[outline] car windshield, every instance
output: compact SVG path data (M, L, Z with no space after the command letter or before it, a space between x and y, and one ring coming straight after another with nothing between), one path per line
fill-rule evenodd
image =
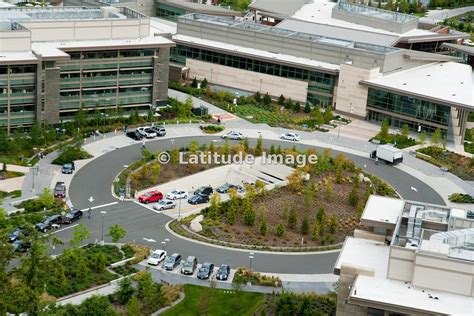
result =
M209 268L206 266L202 267L200 269L201 272L208 272Z
M152 253L151 257L156 259L160 258L160 253Z
M223 273L226 272L227 268L225 267L220 267L219 272Z
M192 262L188 261L184 263L183 266L186 267L191 267L192 266Z
M152 194L148 192L143 195L147 197L153 196L152 195Z
M177 190L174 190L170 193L173 194L178 194L181 193Z
M69 163L66 164L65 165L64 163L63 168L68 169L69 169L73 166Z
M173 257L167 257L165 261L167 263L173 263L175 261Z

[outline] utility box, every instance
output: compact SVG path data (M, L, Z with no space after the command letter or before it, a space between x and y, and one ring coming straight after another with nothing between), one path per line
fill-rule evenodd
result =
M193 113L198 116L203 116L208 114L208 108L204 106L199 106L201 107L193 108Z

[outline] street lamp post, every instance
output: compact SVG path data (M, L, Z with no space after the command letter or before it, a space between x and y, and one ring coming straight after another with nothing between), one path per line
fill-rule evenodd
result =
M32 167L31 166L32 176L32 192L36 191L35 190L35 173L39 171L39 167L40 166L36 165Z
M179 199L179 203L178 212L179 210L178 215L178 220L180 220L181 216L181 202L182 198Z
M254 258L254 254L253 252L249 254L249 267L248 280L247 285L250 286L251 286L251 282L252 266L252 261Z
M104 220L105 214L108 212L104 211L99 212L102 214L101 232L101 243L103 246L104 242Z

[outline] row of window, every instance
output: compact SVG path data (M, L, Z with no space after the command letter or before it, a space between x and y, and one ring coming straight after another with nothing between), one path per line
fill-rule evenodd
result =
M116 88L109 88L111 89L89 90L83 90L82 92L82 96L96 96L98 97L111 95L115 95L117 90ZM127 88L119 88L119 93L144 93L149 92L151 91L151 87L129 87ZM79 97L81 91L72 91L68 92L60 92L60 96L63 97Z
M156 16L159 17L169 20L174 21L176 21L178 16L182 15L186 13L185 10L184 10L177 8L158 2L156 4L157 8L156 9Z
M447 126L450 118L450 106L442 105L422 100L407 96L400 95L375 89L369 88L367 104L368 108L374 108L396 113L409 117L411 117L428 122L436 123L442 125Z
M317 86L320 91L325 92L332 95L336 81L336 76L330 74L312 71L304 69L277 64L243 57L226 54L198 48L177 45L177 47L171 49L171 61L184 64L187 58L189 58L236 68L287 78L292 79L307 81L313 86Z
M12 74L34 73L36 72L36 67L33 65L15 65L13 66L0 66L0 75L5 74L6 74L9 72Z
M104 77L116 76L117 74L117 70L110 70L112 71L94 72L86 72L82 73L82 77L85 78L96 78L99 80ZM132 70L127 70L121 69L119 73L119 76L130 76L130 75L134 76L138 76L152 73L152 69ZM70 80L78 79L81 77L81 73L62 73L60 76L61 79Z
M71 56L71 60L77 60L81 59L81 55L83 60L86 59L100 59L117 58L118 56L126 58L127 57L140 57L155 56L160 49L140 49L138 50L124 50L116 51L118 50L106 51L98 51L76 52L69 52L68 54Z
M430 134L434 132L436 129L435 127L421 123L415 122L378 112L373 110L369 110L367 119L376 122L380 123L385 119L387 119L390 125L396 128L401 129L406 124L412 132L419 132L424 131ZM446 130L442 129L442 133L445 134Z

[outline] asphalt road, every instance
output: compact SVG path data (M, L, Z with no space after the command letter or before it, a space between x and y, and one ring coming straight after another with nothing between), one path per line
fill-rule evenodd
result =
M211 261L218 265L227 263L234 267L248 265L248 251L236 251L207 246L177 238L167 232L164 226L170 220L168 216L154 212L133 202L120 202L114 205L95 209L90 220L85 216L79 223L84 223L89 229L91 236L87 242L93 242L102 238L102 221L106 235L109 225L119 224L127 230L126 241L134 241L155 248L161 248L161 242L166 238L171 239L166 248L168 252L179 252L184 257L191 255L196 255L199 261ZM87 208L91 206L98 206L118 201L112 196L111 186L116 175L127 165L141 158L141 145L137 144L119 149L101 156L86 165L75 174L69 189L70 198L73 205L78 208ZM337 252L326 253L289 255L261 253L256 253L253 265L255 271L279 273L331 273L338 255ZM405 199L414 200L438 204L444 204L443 199L432 189L424 183L394 167L383 164L376 165L371 159L343 153L367 171L378 176L391 184L400 194ZM165 150L177 147L185 147L193 140L197 140L200 144L209 142L220 138L211 136L175 138L173 142L168 139L146 143L150 151ZM276 146L280 145L284 148L294 146L301 149L311 146L275 140L264 140L264 147ZM62 239L67 243L72 236L73 228L70 226L65 229L57 232L58 237ZM90 196L94 197L93 204L88 201ZM250 145L255 144L256 140L251 138ZM413 191L410 187L415 187L417 192ZM336 150L332 154L339 154ZM104 210L107 214L100 214ZM105 236L106 241L110 240Z

